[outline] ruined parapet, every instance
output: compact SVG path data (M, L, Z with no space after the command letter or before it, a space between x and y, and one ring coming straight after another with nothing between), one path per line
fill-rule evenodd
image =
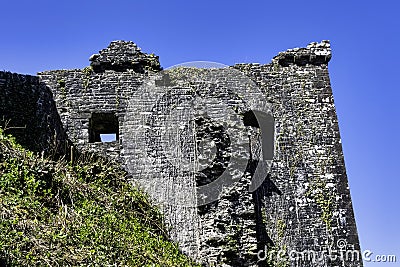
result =
M90 57L91 66L95 72L101 72L106 70L125 71L131 69L137 72L142 73L146 70L158 71L162 69L159 62L159 57L153 54L149 54L143 53L139 47L134 43L130 41L112 41L108 47L100 51L99 54L95 54Z
M302 66L309 64L315 65L328 64L331 58L331 53L330 44L328 40L324 40L320 43L314 42L309 44L306 48L298 48L290 49L284 52L280 52L278 55L273 58L272 62L277 63L283 66L287 66L291 64L294 64Z

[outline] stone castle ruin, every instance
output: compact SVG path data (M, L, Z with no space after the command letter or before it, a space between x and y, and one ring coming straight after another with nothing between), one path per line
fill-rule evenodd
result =
M327 65L331 57L330 42L312 43L305 48L296 48L280 53L268 64L238 64L231 66L212 64L203 68L185 65L163 70L156 55L144 53L134 42L114 41L105 49L90 57L90 66L83 69L47 71L32 76L0 71L0 119L21 144L32 150L46 154L53 153L51 147L58 147L57 153L66 153L70 147L82 151L89 151L117 161L131 174L132 180L145 190L164 212L171 238L178 243L182 251L206 266L362 266L361 255L343 256L346 252L359 252L360 248L347 179L337 119Z

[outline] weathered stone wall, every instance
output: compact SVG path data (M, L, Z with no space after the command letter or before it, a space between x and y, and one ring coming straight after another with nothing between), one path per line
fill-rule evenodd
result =
M317 260L305 260L290 261L286 258L275 258L271 261L280 266L362 266L361 260L330 259L328 249L360 249L345 169L337 120L327 66L331 56L329 42L313 43L305 48L294 49L281 53L268 64L240 64L227 68L208 70L181 68L162 71L157 56L144 54L133 42L117 41L91 58L91 67L75 70L46 71L39 74L39 78L0 73L2 112L19 123L25 124L34 117L35 123L29 126L38 133L38 146L43 146L49 140L49 132L62 132L54 116L53 96L65 133L79 150L89 150L120 161L129 171L135 181L148 192L161 207L171 228L171 236L186 253L209 266L266 266L267 260L259 262L260 250L280 250L302 252L315 251ZM233 125L235 116L243 116L244 112L263 105L257 90L263 95L266 107L275 119L275 153L263 184L253 192L249 192L255 169L263 161L261 131L253 126L236 125L239 134L235 137L223 121ZM221 189L217 198L197 208L200 187L212 183L225 170L230 168L228 163L236 158L245 161L245 171L232 175L233 186ZM110 127L110 124L94 126L94 114L100 114L106 118L115 116L118 121L118 141L109 143L93 142L93 127ZM210 146L200 153L199 142L207 140L216 144L216 150ZM201 163L201 153L216 157L211 162ZM207 107L207 115L194 114L193 109ZM42 128L45 121L51 126ZM245 102L242 94L249 97ZM19 111L24 105L26 112ZM332 256L341 256L337 251ZM234 151L233 146L241 147ZM198 105L192 105L199 99ZM53 97L48 91L50 87Z
M51 71L39 73L41 80L53 89L54 96L61 119L62 120L69 138L79 150L84 150L93 151L118 160L121 148L119 142L112 142L108 143L98 142L89 143L90 119L93 113L115 114L119 122L119 128L123 130L124 124L124 115L129 97L137 88L143 79L143 76L133 71L117 72L107 70L103 72L96 73L90 68L84 68L86 69ZM120 129L119 139L123 139L123 131Z
M340 136L327 65L331 56L329 42L311 43L307 48L291 50L280 54L268 65L247 64L235 66L257 83L264 92L269 102L273 105L272 109L276 124L276 152L270 175L270 179L274 185L258 190L254 197L262 212L263 227L266 227L266 234L276 247L301 252L308 250L319 252L318 257L321 261L317 262L303 261L297 266L362 266L361 258L355 261L340 259L338 251L331 253L332 258L320 256L329 254L328 250L353 249L360 251L357 232L355 223L345 169Z
M18 142L33 151L55 154L64 152L66 136L64 132L60 118L57 111L51 90L39 80L39 78L34 76L17 74L8 72L0 72L0 118L1 126L6 128L6 132L15 136Z
M83 69L67 70L47 71L39 73L40 80L52 89L59 113L65 127L66 132L77 148L81 150L85 150L94 151L108 157L119 158L121 147L120 142L111 142L107 143L97 142L89 142L90 128L90 119L93 113L98 113L113 114L118 118L120 131L119 132L119 140L123 140L124 128L124 117L127 106L127 102L143 81L147 77L149 72L152 73L161 69L157 56L145 54L133 42L113 41L109 47L90 57L91 66Z

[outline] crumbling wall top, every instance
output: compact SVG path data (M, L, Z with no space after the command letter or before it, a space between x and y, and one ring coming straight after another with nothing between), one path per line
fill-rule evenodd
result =
M106 70L125 71L128 69L132 69L136 72L143 73L145 70L158 71L162 69L159 62L159 57L153 54L149 54L143 53L139 47L135 43L131 41L112 41L108 47L100 51L99 50L99 54L95 54L90 57L90 64L95 72L102 72Z
M278 63L283 66L287 66L291 64L302 65L311 64L316 65L327 64L331 58L331 52L330 43L328 40L324 40L319 43L315 42L310 43L306 48L296 48L290 49L284 52L280 52L278 55L273 58L273 63L277 62Z

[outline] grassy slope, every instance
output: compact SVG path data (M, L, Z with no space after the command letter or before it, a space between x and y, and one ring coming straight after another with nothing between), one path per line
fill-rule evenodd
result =
M183 266L195 266L188 258L179 252L176 245L168 241L160 212L152 205L144 194L127 182L126 173L117 166L104 160L87 157L74 164L69 164L63 161L56 162L42 158L16 144L12 137L4 135L0 128L0 265L5 264L13 266Z

